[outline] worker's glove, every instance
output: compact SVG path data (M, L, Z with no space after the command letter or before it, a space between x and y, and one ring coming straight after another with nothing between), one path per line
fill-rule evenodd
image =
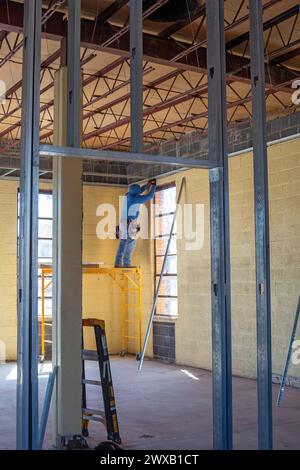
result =
M151 179L153 180L149 180L148 183L148 187L155 185L156 185L156 179Z

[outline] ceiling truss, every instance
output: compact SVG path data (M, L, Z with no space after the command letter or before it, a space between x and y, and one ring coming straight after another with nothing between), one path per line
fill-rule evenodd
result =
M207 91L206 47L205 29L206 25L205 6L201 5L191 19L174 22L155 35L144 33L144 144L149 147L168 140L179 139L182 135L194 131L206 133L208 120ZM83 52L81 62L83 70L83 145L89 148L128 150L130 143L130 90L128 46L129 27L128 18L122 27L117 27L109 21L117 13L128 4L128 0L115 0L92 20L82 18L82 42ZM286 10L282 0L264 1L263 10L269 14L276 8L276 13L264 22L265 50L266 99L270 106L270 114L278 114L293 110L289 97L292 82L298 78L299 70L290 66L289 61L295 59L300 53L299 12L299 0ZM233 37L226 42L227 64L228 123L240 122L242 113L244 120L252 120L249 60L249 34L247 30L241 34L234 34L249 21L249 15L245 11L246 0L240 0L234 13L228 14L225 21L225 33ZM53 93L55 73L59 59L63 62L63 54L66 31L62 0L52 0L43 12L43 36L57 42L57 49L42 62L41 73L41 104L40 113L41 143L51 144L53 136L53 99L44 100L44 96ZM5 0L6 8L0 8L0 51L5 50L0 59L0 70L13 62L23 46L22 24L23 6L16 2ZM20 139L21 117L21 96L22 80L17 80L6 92L6 101L0 105L0 141L16 142ZM138 178L138 175L127 175L126 166L116 168L109 165L103 170L98 168L98 176L105 178L110 171L116 183L124 184ZM92 74L87 72L85 68L100 52L111 53L111 62ZM18 176L18 166L7 166L6 161L0 165L0 178ZM175 35L190 25L192 36L190 44L180 42ZM143 13L144 20L169 0L159 0ZM161 66L168 66L168 71L148 82L147 78ZM86 178L97 178L96 173L87 161L85 171ZM51 168L41 168L43 179L51 178ZM11 157L4 152L2 159Z

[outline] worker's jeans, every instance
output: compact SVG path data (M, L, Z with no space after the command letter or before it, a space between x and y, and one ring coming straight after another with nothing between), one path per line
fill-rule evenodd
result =
M136 245L136 240L128 236L126 239L120 239L119 247L117 253L115 261L115 266L116 266L123 267L121 266L127 267L131 266L131 257L133 252Z

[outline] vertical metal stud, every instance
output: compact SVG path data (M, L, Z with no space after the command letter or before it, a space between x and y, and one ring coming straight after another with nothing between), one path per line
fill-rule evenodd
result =
M38 308L37 280L38 272L38 219L39 165L39 131L40 101L40 65L41 31L41 0L25 0L24 7L24 43L23 66L22 104L21 167L20 190L20 222L19 245L18 280L18 369L17 392L17 448L26 450L37 449L38 445Z
M139 0L130 0L130 47L131 85L131 148L133 152L142 152L143 148L143 29L142 6L143 2Z
M53 325L53 363L58 366L58 370L54 401L54 443L59 448L75 434L81 434L81 388L82 366L81 358L82 276L81 270L82 264L81 254L82 224L82 160L62 159L58 157L53 160L53 204L54 208L53 229L53 302L54 306ZM68 0L68 17L67 54L63 62L64 68L57 72L57 85L55 101L55 137L61 144L65 144L69 147L80 147L82 138L82 97L80 55L81 27L81 0ZM71 289L73 294L69 295Z
M209 118L209 158L218 162L218 167L209 171L210 185L211 238L212 325L212 362L213 384L213 443L215 449L232 449L232 378L231 355L231 316L230 271L229 211L227 128L225 66L224 8L224 1L210 0L206 5L207 27L208 94Z
M272 370L271 331L271 310L269 225L268 181L266 123L265 83L264 46L262 5L261 0L250 0L249 4L250 10L250 37L252 90L253 136L254 184L255 210L256 252L256 288L257 310L257 374L258 396L258 441L260 449L272 449Z
M82 133L81 129L82 123L81 115L82 111L81 73L80 56L81 29L80 25L81 21L81 0L68 0L69 10L68 32L67 55L68 78L67 133L67 146L77 147L81 147Z

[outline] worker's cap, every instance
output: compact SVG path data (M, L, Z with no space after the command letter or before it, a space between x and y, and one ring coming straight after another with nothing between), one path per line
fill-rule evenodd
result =
M141 187L137 184L133 184L129 186L129 193L133 195L136 194L140 194L141 192Z

